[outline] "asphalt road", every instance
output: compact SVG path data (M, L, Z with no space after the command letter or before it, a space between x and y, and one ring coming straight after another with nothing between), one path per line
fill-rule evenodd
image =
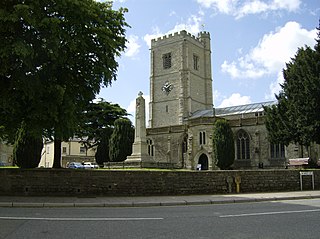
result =
M262 239L270 238L293 239L297 238L320 239L319 221L320 217L320 199L308 199L304 200L250 203L192 206L121 208L0 208L0 238L7 239L15 239L19 238L28 239L65 238L69 239L78 238L127 238L134 239L148 238L152 239L163 238L232 238L236 239L249 238Z

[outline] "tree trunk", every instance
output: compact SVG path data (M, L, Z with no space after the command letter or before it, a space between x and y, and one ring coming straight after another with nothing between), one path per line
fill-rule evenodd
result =
M61 139L57 139L55 136L54 143L54 157L53 168L61 168Z

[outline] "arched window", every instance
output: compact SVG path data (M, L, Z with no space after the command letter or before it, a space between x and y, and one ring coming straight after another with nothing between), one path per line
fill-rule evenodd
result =
M244 130L240 130L237 135L237 159L239 160L243 160L250 159L250 140L249 136Z

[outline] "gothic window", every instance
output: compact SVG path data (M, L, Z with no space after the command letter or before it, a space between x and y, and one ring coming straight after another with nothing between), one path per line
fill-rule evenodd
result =
M199 70L199 57L197 55L193 55L193 66L195 70Z
M270 148L271 158L274 159L281 159L285 158L285 148L284 144L270 144Z
M202 130L199 134L199 141L200 145L205 145L206 143L206 133L203 131Z
M242 160L250 159L250 141L249 136L244 130L240 130L237 135L237 159Z
M172 68L171 67L171 53L165 53L167 54L163 54L162 59L163 57L163 68L166 69Z
M150 156L154 156L154 148L153 141L150 139L147 140L148 150L148 155Z

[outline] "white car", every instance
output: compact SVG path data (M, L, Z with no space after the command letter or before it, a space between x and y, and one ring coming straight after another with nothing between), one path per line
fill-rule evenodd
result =
M83 165L85 169L92 169L99 168L99 167L96 163L88 162L84 162Z

